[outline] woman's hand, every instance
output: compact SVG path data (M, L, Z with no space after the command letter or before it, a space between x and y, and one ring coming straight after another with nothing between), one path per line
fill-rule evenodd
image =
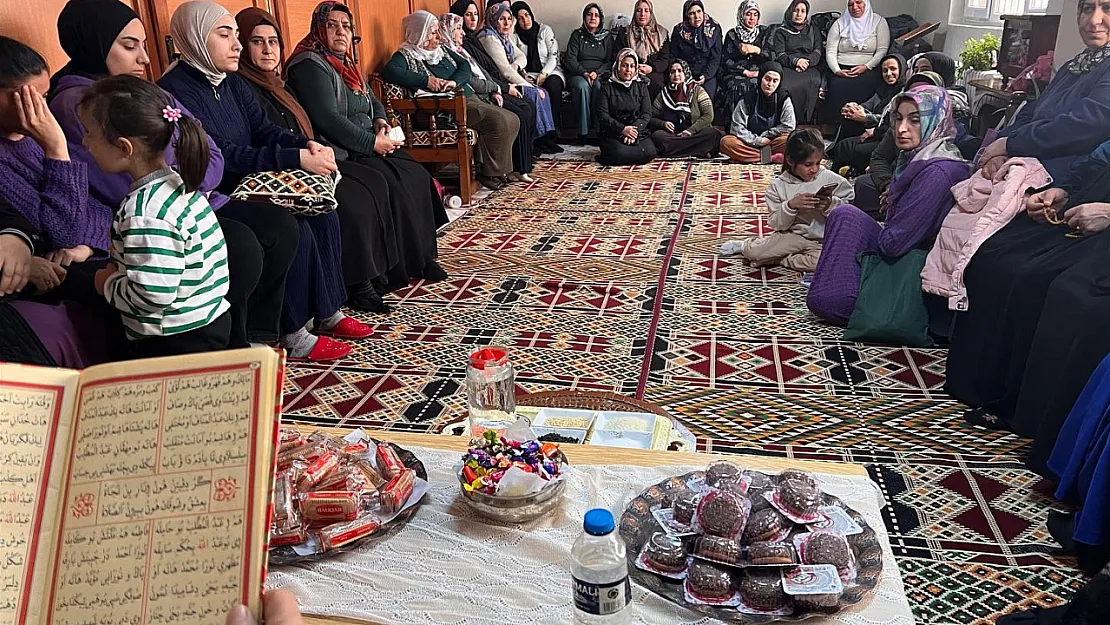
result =
M378 154L384 156L390 154L398 149L399 145L388 137L388 131L382 129L376 136L374 150Z
M695 84L704 86L703 85L707 82L707 80L706 76L702 75L695 80L694 81Z
M685 130L678 133L678 136L683 137L687 137L692 136L691 132L689 130Z
M1094 233L1103 231L1110 227L1110 203L1098 202L1083 204L1069 209L1063 215L1069 227L1084 233Z
M646 76L652 73L653 69L651 65L643 64L638 64L638 71L641 76Z
M740 47L741 53L747 55L756 55L761 54L762 51L761 48L753 44L742 43Z
M288 591L280 589L266 592L263 599L263 609L266 625L305 625L295 597ZM225 625L258 625L256 621L245 606L237 605L230 610L225 621Z
M426 83L429 91L438 93L446 91L446 85L448 81L432 75L428 75Z
M36 286L39 293L46 293L58 287L66 277L66 270L61 265L52 262L44 258L35 257L31 259L28 281Z
M1005 163L1009 156L1007 149L1007 138L1003 137L996 140L984 149L979 159L979 165L982 170L985 177L992 179Z
M492 95L492 99L495 104L500 107L504 107L504 98L500 92L494 92Z
M28 280L32 255L31 250L26 241L20 236L12 234L0 234L0 295L6 295L19 292L25 287Z
M861 142L865 142L870 140L874 136L875 130L874 128L868 128L863 131L860 136Z
M93 255L94 251L90 246L84 245L79 245L72 248L55 250L46 256L47 260L62 266L68 266L73 263L80 263L85 261Z
M548 77L548 75L544 73L539 73L534 80L534 84L538 87L542 87Z
M769 146L772 142L771 138L765 137L760 137L758 140L759 145L762 147Z
M847 71L851 77L858 77L864 75L870 69L866 64L862 64L854 67Z
M664 129L669 133L674 134L675 130L675 126L673 122L667 121L668 122L664 122Z
M852 76L848 70L843 70L843 69L836 72L835 73L836 77L847 78L853 77Z
M1065 190L1057 188L1052 188L1030 195L1026 201L1026 210L1029 216L1039 223L1047 223L1050 215L1055 220L1060 211L1066 204L1069 196Z
M638 138L638 129L634 126L626 126L622 131L622 136L624 143L631 145L635 143Z
M330 156L322 152L314 153L308 149L300 149L300 167L304 170L317 175L331 175L336 169L336 165L334 159L334 155Z
M866 112L864 108L857 103L847 103L842 110L842 115L847 119L862 123L866 120Z
M597 72L588 72L583 75L591 85L597 80L598 76Z
M747 78L758 78L759 74L758 70L744 70L743 75Z
M821 198L814 194L808 193L803 193L795 196L786 203L788 207L796 211L800 211L810 209L819 209Z
M516 85L509 85L508 89L508 93L511 97L518 98L522 97L521 93Z
M807 71L810 67L810 63L808 59L799 59L796 64L796 71L801 72Z
M109 262L105 267L97 271L94 276L94 286L98 294L104 295L105 286L107 279L119 272L118 266L111 262Z
M26 84L12 93L13 100L18 116L20 127L24 134L38 143L47 158L63 161L69 161L68 148L64 132L48 107L44 98L33 86Z

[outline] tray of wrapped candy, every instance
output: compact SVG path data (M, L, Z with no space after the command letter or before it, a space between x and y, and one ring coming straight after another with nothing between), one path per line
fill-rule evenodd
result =
M422 463L415 455L395 444L374 440L358 429L342 439L317 430L307 435L296 429L281 429L273 496L273 509L269 545L269 561L273 565L291 564L309 561L353 548L367 539L386 535L409 519L415 512L428 488L427 473Z
M732 623L762 623L776 621L799 621L818 614L831 614L860 601L878 585L882 572L882 551L876 534L861 515L830 494L821 491L812 475L791 469L774 476L748 470L730 462L715 462L705 470L672 477L649 488L631 501L621 517L620 532L627 545L630 573L643 587L701 614Z
M466 504L487 518L504 522L523 522L539 517L557 506L565 487L566 459L556 443L538 441L523 420L501 434L487 430L483 436L472 440L458 470L461 494Z

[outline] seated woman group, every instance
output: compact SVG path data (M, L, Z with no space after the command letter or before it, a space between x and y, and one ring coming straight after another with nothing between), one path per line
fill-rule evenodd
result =
M248 43L247 81L236 73L241 47L234 18L223 8L210 2L185 2L170 22L182 58L158 83L165 91L134 84L137 78L94 89L94 81L111 76L143 76L146 70L145 29L134 12L118 0L72 0L59 17L59 38L72 60L50 80L42 57L20 42L4 38L0 82L23 95L21 101L0 113L5 138L0 145L0 194L48 243L38 248L41 285L36 294L24 293L0 311L23 322L5 325L0 350L12 344L13 327L31 330L13 339L20 345L34 344L39 363L82 367L105 359L239 347L253 343L281 343L293 357L324 361L345 356L352 348L342 340L368 337L371 328L339 311L341 304L373 312L390 312L381 296L415 278L438 280L447 277L435 261L435 228L445 217L432 178L384 136L389 131L379 102L374 121L366 114L376 102L359 80L359 94L346 98L347 114L362 100L365 125L346 119L346 127L333 124L339 98L322 97L359 74L344 53L351 36L350 22L334 28L325 23L330 7L297 52L318 56L324 79L309 90L315 100L303 108L282 83L280 38L271 16L243 15L253 26L242 38ZM226 251L226 261L211 251L205 275L190 279L156 297L118 297L107 294L129 292L116 270L140 270L154 261L110 241L115 208L134 200L134 189L164 182L192 199L188 218L206 219L202 203L219 224L220 238L202 242ZM247 173L300 168L320 175L342 170L336 213L301 218L273 204L232 200L226 196ZM180 177L120 165L100 141L116 146L127 140L146 165L178 166ZM123 120L99 112L121 98L131 98L160 112ZM197 289L225 299L227 306L212 306L202 323L183 311L195 309ZM110 350L113 335L127 332L127 350ZM154 128L172 130L173 140L150 139ZM188 320L184 325L154 324L151 319ZM189 145L189 160L174 152ZM345 151L339 159L325 141Z

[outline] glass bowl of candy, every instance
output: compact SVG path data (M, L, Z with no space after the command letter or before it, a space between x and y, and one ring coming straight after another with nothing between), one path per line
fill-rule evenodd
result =
M480 515L497 522L518 523L534 520L554 509L559 503L566 487L565 476L567 461L557 444L535 440L511 441L501 437L496 432L487 431L482 438L472 440L458 474L463 501Z

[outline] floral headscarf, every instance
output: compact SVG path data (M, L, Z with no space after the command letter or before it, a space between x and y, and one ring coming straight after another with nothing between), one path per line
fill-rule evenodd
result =
M362 78L360 71L352 55L348 54L340 55L333 52L327 45L327 21L329 14L333 11L343 12L353 19L348 8L336 0L324 0L314 9L308 34L296 45L292 53L291 58L306 52L313 52L321 55L339 74L345 85L357 94L363 95L367 93L366 85Z
M754 9L761 15L761 10L757 0L743 0L738 7L736 17L737 21L736 32L740 42L746 44L754 44L757 40L760 34L761 30L758 24L753 28L748 28L744 23L744 16L750 10Z
M506 57L511 64L514 57L514 47L512 41L500 33L497 29L497 23L500 17L505 14L511 14L511 10L507 4L503 2L498 2L489 6L486 11L486 25L478 34L479 38L494 37L499 41L505 51Z
M465 27L463 17L453 13L447 13L439 16L439 29L441 40L441 46L454 52L467 61L475 78L485 80L486 76L480 67L463 45L455 43L454 34L456 27L462 28L465 36Z
M631 57L638 62L636 52L631 48L623 48L617 53L611 70L610 81L620 84L626 87L630 87L638 78L635 74L632 79L627 81L620 79L619 72L621 61L625 58Z
M645 61L651 56L660 51L668 36L667 31L658 24L651 0L638 0L634 7L632 22L629 26L628 46L633 48L641 61ZM647 5L650 13L649 22L641 27L636 21L635 14L641 5Z
M904 102L909 101L916 103L921 120L921 142L917 148L900 152L895 163L894 179L898 178L912 162L938 159L964 161L963 157L955 145L956 129L950 97L946 89L930 85L918 85L895 98L892 105L894 111Z
M696 49L702 52L709 52L712 47L713 41L720 26L705 10L703 0L686 0L683 5L682 14L683 21L678 25L679 36L693 44ZM693 6L701 7L704 14L703 24L699 27L692 27L687 20L687 16Z

